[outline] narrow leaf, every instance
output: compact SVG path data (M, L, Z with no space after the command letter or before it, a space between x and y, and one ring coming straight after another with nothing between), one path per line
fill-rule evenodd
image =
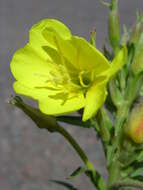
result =
M131 176L132 177L134 177L139 176L143 174L143 167L140 168L136 169L138 170L134 170L136 171L132 173Z
M90 121L82 122L82 118L78 116L58 116L56 117L57 121L58 121L70 124L75 125L81 127L90 128L91 126L91 125Z
M69 179L73 179L75 177L80 175L80 174L85 172L86 170L86 168L85 167L81 167L81 166L77 168L68 178Z
M49 180L52 182L64 187L69 190L79 190L76 188L71 184L63 181L57 180Z

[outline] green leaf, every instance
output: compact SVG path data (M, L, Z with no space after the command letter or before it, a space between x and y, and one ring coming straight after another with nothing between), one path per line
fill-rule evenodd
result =
M107 166L109 166L111 164L112 160L112 147L113 146L109 145L107 147L107 154L106 152L107 156Z
M143 181L143 176L141 175L137 176L133 178L139 181Z
M94 185L96 186L98 190L107 190L106 186L100 175L100 174L95 171L86 170L85 173L88 177L89 176Z
M142 162L143 160L143 151L141 151L137 157L137 160L138 162Z
M89 120L85 122L82 122L82 118L79 116L58 116L56 117L57 121L66 123L78 126L79 127L89 128L92 127L92 124Z
M124 46L115 57L111 63L111 69L110 69L108 74L109 74L110 77L112 77L118 72L120 72L118 71L122 69L122 68L126 63L126 62L128 51L126 46Z
M79 190L76 188L71 184L63 181L57 180L49 180L52 182L64 187L69 190Z
M136 169L138 170L134 170L136 171L132 173L131 176L132 177L134 177L139 176L143 174L143 167L140 168Z
M76 177L77 176L78 176L82 173L84 173L87 169L85 167L81 167L81 166L77 168L68 178L68 179L72 179Z
M103 47L104 55L108 60L112 60L112 55L107 49L105 45Z

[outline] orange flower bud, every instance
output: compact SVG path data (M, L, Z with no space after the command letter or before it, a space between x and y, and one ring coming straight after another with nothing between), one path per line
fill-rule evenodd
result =
M125 128L126 134L136 143L143 143L143 103L136 105L133 109L130 115Z

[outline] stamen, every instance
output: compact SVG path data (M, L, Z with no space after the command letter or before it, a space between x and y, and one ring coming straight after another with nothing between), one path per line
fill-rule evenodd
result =
M79 73L79 78L81 86L85 88L89 87L90 84L85 84L84 79L83 81L83 77L84 71L83 71Z

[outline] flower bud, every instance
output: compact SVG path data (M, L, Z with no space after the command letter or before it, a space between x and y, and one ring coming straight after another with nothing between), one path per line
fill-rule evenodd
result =
M130 39L130 43L136 44L139 40L140 36L143 31L143 18L142 14L141 17L138 13L137 16L137 18L136 25L132 28L131 33Z
M21 109L26 115L30 117L39 128L44 128L48 130L49 132L53 132L57 131L57 127L59 127L59 126L56 121L56 118L52 116L46 115L42 113L37 109L32 107L32 106L25 104L19 96L16 96L12 98L8 103L9 103Z
M132 66L132 70L135 75L136 75L143 71L143 32L140 36L139 40L136 46L135 53Z
M126 125L125 127L125 131L128 136L136 143L140 143L139 144L143 143L143 103L136 105L133 109L130 115Z
M109 22L108 26L108 30L110 43L116 54L117 49L118 50L120 42L120 28L119 24L118 11L118 0L112 0L112 2L110 6L109 21L107 22Z

